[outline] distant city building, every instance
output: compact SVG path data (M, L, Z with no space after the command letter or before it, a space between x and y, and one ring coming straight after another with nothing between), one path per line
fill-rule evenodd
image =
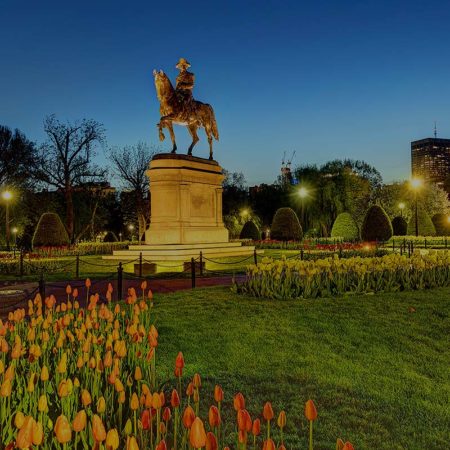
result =
M443 139L434 137L411 142L412 177L421 177L425 181L435 183L442 188L446 179L450 174L450 139Z

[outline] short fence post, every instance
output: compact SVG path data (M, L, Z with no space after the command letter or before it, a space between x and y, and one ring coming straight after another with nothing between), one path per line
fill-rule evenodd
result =
M19 274L21 278L24 274L24 251L22 250L20 251L19 262Z
M392 249L394 253L395 251L395 239L393 239L392 244Z
M400 244L400 254L402 257L403 253L403 244Z
M42 300L46 299L45 298L45 282L43 274L43 272L41 272L41 275L39 281L39 292Z
M300 253L300 259L303 260L304 258L304 251L302 246Z
M118 269L117 268L118 276L117 288L118 292L118 301L122 301L123 287L123 271L122 262L119 262Z
M408 257L411 257L411 249L412 243L410 242L408 242Z
M140 252L139 257L139 276L141 279L142 275L142 269L143 257L142 252Z
M79 276L79 270L80 258L78 253L76 256L76 264L75 273L76 271L75 275L78 280Z
M200 269L200 276L203 276L203 255L201 250L200 253L199 257Z
M193 257L191 259L191 287L194 288L196 287L195 267L195 261Z
M338 256L340 260L342 257L342 246L339 246L339 251Z
M424 246L426 250L427 248L427 241L425 237L424 242Z
M445 249L447 249L447 237L445 237Z
M254 264L256 265L258 264L257 259L257 252L255 247L254 250L253 254L254 258Z

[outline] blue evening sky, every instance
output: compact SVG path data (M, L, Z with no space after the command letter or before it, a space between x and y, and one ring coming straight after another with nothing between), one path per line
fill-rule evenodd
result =
M61 119L93 118L106 125L108 146L132 144L140 140L158 145L156 124L160 116L153 83L152 68L164 69L174 81L177 71L174 67L180 55L188 59L196 76L195 97L214 106L220 134L215 156L225 169L243 172L250 184L273 181L278 175L283 151L297 151L294 163L322 163L330 159L346 157L365 160L378 168L386 181L407 178L410 172L410 141L431 136L435 119L438 125L438 136L450 138L450 1L296 1L292 2L242 1L106 1L0 0L0 32L1 54L0 77L0 123L21 129L30 139L40 142L44 139L42 125L43 117L54 112ZM189 142L187 129L176 127L179 149L184 152ZM207 157L207 142L202 129L195 153ZM160 148L167 151L171 146L167 139Z

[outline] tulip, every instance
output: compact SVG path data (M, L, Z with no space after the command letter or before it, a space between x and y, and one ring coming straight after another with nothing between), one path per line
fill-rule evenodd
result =
M306 402L305 406L305 410L304 412L305 416L309 422L310 426L309 439L309 450L313 450L313 423L317 418L317 411L314 403L311 399Z
M5 379L2 384L0 388L0 396L3 397L8 397L11 395L12 387L11 380L7 379Z
M246 409L241 409L240 411L239 409L237 416L238 428L240 431L244 431L247 432L251 430L252 426L252 421L250 415Z
M189 440L192 447L196 449L203 448L206 444L206 433L204 427L203 421L198 417L196 417L193 422L189 434Z
M25 421L25 415L21 412L20 411L16 413L14 421L14 425L15 425L17 429L21 429Z
M174 408L178 407L180 404L180 399L178 393L179 392L175 389L173 389L171 396L171 406Z
M271 439L267 439L269 440L264 441L263 448L263 450L276 450L276 447L274 441Z
M195 419L195 413L191 406L187 406L185 410L184 411L182 419L183 424L187 429L191 428L192 425Z
M105 446L106 444L106 450L117 450L119 446L120 442L118 433L117 429L113 428L114 429L109 430L107 434L106 439Z
M132 423L130 419L128 419L125 425L124 430L125 433L128 437L131 434L132 430Z
M45 382L46 381L49 379L49 374L47 366L44 365L41 370L41 374L40 377L41 381Z
M216 450L218 449L218 445L216 437L213 432L208 432L206 436L206 450Z
M86 407L92 403L92 399L90 393L85 389L83 389L81 395L81 401L84 407Z
M48 411L48 405L47 398L45 394L44 394L40 396L38 403L38 411L47 413Z
M163 413L162 417L165 422L168 422L170 420L171 416L171 411L169 407L165 407Z
M351 443L347 441L344 445L343 449L341 450L354 450L354 448L352 444Z
M143 380L142 379L142 372L140 367L138 366L136 366L134 375L134 379L137 381Z
M42 444L44 437L44 435L43 426L41 422L37 422L33 420L33 423L32 428L33 426L32 435L32 440L34 445L38 446Z
M137 410L139 406L139 401L138 397L136 393L133 393L132 396L130 403L130 406L133 411Z
M201 378L199 374L197 373L195 373L193 379L193 383L194 387L198 389L199 388L201 387Z
M210 427L213 428L217 427L220 425L221 421L220 413L217 407L213 405L213 406L210 407L208 416L209 420Z
M255 419L252 426L252 433L255 437L260 434L260 419Z
M342 439L338 438L336 444L336 450L342 450L344 446L344 441L343 443Z
M106 433L104 425L100 417L96 414L93 416L92 423L92 429L95 442L101 442L105 440L106 438Z
M135 437L133 436L128 436L127 439L126 450L139 450L139 448Z
M241 394L243 393L239 393L237 394L236 394L233 400L234 408L237 412L240 409L245 409L245 400L243 395Z
M167 450L167 445L165 441L166 440L161 440L163 441L160 441L157 445L155 450Z
M102 396L98 399L97 404L97 411L99 414L103 413L106 409L106 402L104 397Z
M283 444L283 432L284 428L286 425L286 415L285 411L282 410L279 414L278 418L277 423L280 429L281 437L281 441Z
M54 427L54 431L56 436L57 441L62 444L64 444L72 440L72 433L70 425L67 419L64 415L60 415L57 419Z
M31 447L33 443L33 425L34 419L30 416L25 417L21 427L17 435L16 446L20 449L27 449Z
M84 430L86 426L87 420L87 416L85 410L80 410L76 415L73 421L72 426L74 431L76 432L80 432Z
M216 385L214 389L214 398L217 403L221 403L223 401L224 395L222 388L218 385Z
M151 417L150 412L148 409L144 409L141 414L141 418L142 428L145 430L149 430L151 426Z

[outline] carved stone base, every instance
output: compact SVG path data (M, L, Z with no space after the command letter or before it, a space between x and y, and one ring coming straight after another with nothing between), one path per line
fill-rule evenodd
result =
M150 180L151 206L151 224L145 235L145 243L150 245L155 244L183 244L228 242L228 231L225 227L222 218L222 184L223 178L222 169L217 162L191 156L174 154L158 154L153 157L147 174Z

